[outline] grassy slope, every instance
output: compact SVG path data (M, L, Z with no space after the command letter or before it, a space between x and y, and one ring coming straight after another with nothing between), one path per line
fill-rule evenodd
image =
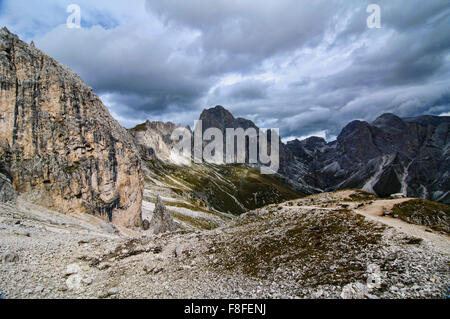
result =
M445 204L430 201L421 199L414 199L394 206L392 214L407 222L427 226L435 230L442 231L450 234L450 206Z
M379 249L381 234L386 227L366 221L364 217L341 210L309 210L302 212L300 206L297 210L294 206L287 211L276 208L267 207L265 210L237 221L229 227L229 232L215 247L211 253L218 261L211 266L229 272L240 271L249 276L263 279L276 280L278 267L282 267L292 274L299 283L308 284L320 277L321 284L343 285L358 280L364 280L364 276L366 265L361 257L369 250ZM335 270L330 272L330 266Z
M260 175L258 169L240 165L221 166L215 165L203 165L193 164L189 167L176 166L157 161L146 162L149 169L155 174L152 178L163 183L174 193L189 201L189 209L194 208L201 211L215 211L235 215L239 215L249 210L284 201L302 197L302 194L290 188L278 177L270 175ZM178 203L176 205L187 205ZM151 184L151 180L146 181Z

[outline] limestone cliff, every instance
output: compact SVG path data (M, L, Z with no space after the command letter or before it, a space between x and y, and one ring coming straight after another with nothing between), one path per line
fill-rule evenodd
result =
M172 134L176 129L182 128L178 124L178 126L170 122L166 123L160 122L154 122L146 121L146 122L130 130L129 133L133 136L135 143L140 150L141 157L146 160L151 160L158 159L164 161L168 161L179 165L180 161L171 150L178 143L170 138Z
M40 204L64 213L83 212L97 215L119 226L132 227L142 225L141 212L143 185L143 178L140 159L130 134L114 120L100 100L84 82L72 71L37 49L21 41L4 27L0 32L0 134L0 162L10 174L14 188L20 193Z

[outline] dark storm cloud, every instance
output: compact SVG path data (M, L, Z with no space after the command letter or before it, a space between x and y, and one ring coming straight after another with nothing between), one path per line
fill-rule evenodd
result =
M305 46L315 46L319 44L325 34L336 22L336 13L339 9L339 3L325 0L309 1L288 0L268 1L239 1L219 0L213 1L193 0L181 2L174 0L159 1L155 0L147 0L147 11L156 13L167 24L188 28L201 32L200 44L206 55L211 56L215 64L211 65L205 60L204 68L206 72L236 72L249 71L253 67L269 57L279 53Z
M65 27L65 6L69 3L49 0L37 3L23 0L5 1L1 8L0 21L27 40L33 39L39 47L79 73L99 94L116 118L124 125L130 126L146 120L168 120L191 125L203 108L219 104L227 107L237 116L249 118L262 127L279 127L283 136L296 137L318 134L336 136L345 124L354 119L371 121L384 112L393 112L401 116L448 113L450 109L450 8L448 0L380 0L376 1L326 0L311 1L289 0L244 1L232 0L189 0L185 1L165 0L96 1L78 0L83 12L83 30L70 30ZM381 6L381 29L368 29L366 8L372 2Z
M218 101L225 99L229 99L232 101L238 102L256 100L262 100L268 98L268 91L271 84L266 82L263 82L255 80L246 80L232 85L226 86L222 86L217 88L213 91L212 96Z
M232 85L223 85L214 90L208 101L215 102L219 96L223 104L228 104L241 115L251 116L256 122L278 124L285 135L300 136L325 129L335 136L346 122L356 118L370 121L385 111L394 111L402 115L425 113L437 114L448 107L447 101L436 109L436 100L441 100L444 93L449 87L448 79L449 31L449 7L447 1L409 1L379 1L382 11L382 29L368 30L366 23L368 2L354 1L333 1L308 3L304 2L283 1L274 9L256 2L241 4L231 1L210 2L202 7L201 1L189 1L182 4L176 1L159 1L147 0L147 9L157 13L167 23L186 27L201 32L201 44L204 52L212 57L214 68L204 64L209 72L235 72L252 77L262 71L258 69L266 61L274 62L270 70L277 70L284 75L271 91L263 81L255 82L250 92L261 93L253 98L246 99L244 94L237 98L233 87L244 85L246 78ZM309 49L321 54L319 48L341 57L337 63L348 64L343 68L339 65L330 65L328 72L312 74L302 72L302 63L322 63L301 55L298 62L286 63L291 58L295 60L295 51ZM293 65L299 69L298 78L294 72L285 71ZM275 60L282 55L286 56L281 65ZM246 109L254 110L256 114L250 115ZM445 83L431 84L441 79ZM263 96L271 101L259 101ZM324 59L330 58L325 53ZM349 55L342 60L344 54Z

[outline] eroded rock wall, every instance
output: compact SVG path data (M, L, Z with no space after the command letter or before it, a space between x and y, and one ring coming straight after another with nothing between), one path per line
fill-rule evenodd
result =
M11 175L14 188L35 202L63 213L83 212L97 215L117 225L128 227L140 226L142 222L141 213L143 178L140 159L130 134L114 120L100 100L86 84L73 72L32 46L21 41L4 27L0 32L0 144L2 148L8 148L8 156L4 156L0 159Z

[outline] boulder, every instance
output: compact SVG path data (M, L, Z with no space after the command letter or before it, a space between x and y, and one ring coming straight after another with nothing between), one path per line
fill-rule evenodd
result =
M360 282L355 282L357 283L351 283L343 287L340 297L343 299L364 299L366 294L368 293L368 289L367 286Z
M157 200L151 221L150 222L149 228L155 235L157 234L174 231L178 228L177 227L172 217L163 203L160 196L158 194Z

